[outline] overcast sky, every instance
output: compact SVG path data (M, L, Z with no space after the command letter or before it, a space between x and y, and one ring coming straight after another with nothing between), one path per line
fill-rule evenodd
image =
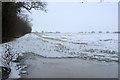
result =
M84 3L74 2L48 2L47 4L48 13L44 13L43 11L36 11L32 10L32 14L30 14L30 17L34 19L33 20L31 23L33 24L32 28L33 30L31 31L37 31L39 32L43 30L44 31L52 31L69 32L76 32L87 31L85 32L92 31L117 31L118 29L118 3L116 2L105 2L101 3L93 2Z

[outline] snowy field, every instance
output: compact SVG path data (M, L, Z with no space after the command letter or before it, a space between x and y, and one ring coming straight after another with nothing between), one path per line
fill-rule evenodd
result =
M118 34L110 33L97 33L99 34L91 33L57 33L43 33L45 34L39 33L29 33L31 34L26 34L26 35L13 41L8 43L2 44L0 46L2 46L2 53L6 52L5 51L5 44L9 44L12 49L11 50L13 54L20 53L30 52L38 54L44 57L56 57L60 58L67 57L74 57L82 59L86 59L102 61L110 62L112 61L117 62L118 60Z
M118 34L112 33L88 33L90 34L86 33L41 33L33 32L28 34L27 34L24 36L8 43L0 44L0 52L3 54L0 54L0 56L4 54L5 54L6 49L6 45L9 45L10 49L10 52L14 55L13 60L17 60L15 59L19 56L23 56L22 53L33 53L38 55L44 58L48 58L54 62L53 58L59 59L63 58L62 62L63 61L67 58L72 58L72 59L76 58L75 60L79 59L85 60L105 62L106 65L106 62L112 62L111 65L112 66L112 63L114 63L118 62ZM12 63L11 67L12 71L11 70L10 78L20 78L20 71L22 70L21 66L16 66L20 63ZM111 67L110 68L115 69L114 73L116 73L115 75L113 75L113 77L117 75L116 71L116 64L115 67ZM68 59L68 62L65 64L70 63ZM89 64L89 66L94 66L90 64ZM87 70L85 74L89 72ZM27 71L23 71L22 73L26 72ZM106 77L110 75L106 75L105 75ZM79 65L82 65L80 62ZM59 63L59 61L55 63ZM30 63L30 64L34 66L34 65ZM28 65L25 65L22 67L26 66ZM32 74L29 70L28 72L29 72ZM80 74L82 73L77 72ZM83 63L85 62L83 61L82 61ZM87 63L84 64L87 65ZM100 64L103 65L103 63ZM63 67L65 67L64 64ZM106 71L108 71L107 68ZM96 75L97 76L100 74ZM0 59L2 59L1 57ZM43 58L42 60L44 60ZM40 60L41 62L41 59ZM101 70L101 67L100 68ZM79 78L79 75L78 76Z

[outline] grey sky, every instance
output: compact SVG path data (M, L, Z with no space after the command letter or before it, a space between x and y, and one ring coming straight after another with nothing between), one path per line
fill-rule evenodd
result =
M47 5L48 13L45 13L41 11L36 11L32 10L32 14L30 14L30 17L34 19L33 20L31 23L33 24L32 29L33 27L33 31L43 31L41 30L48 31L53 31L68 32L72 32L89 31L117 31L118 29L118 3L116 2L106 2L100 3L94 2L82 3L84 4L77 2L48 2L48 7Z

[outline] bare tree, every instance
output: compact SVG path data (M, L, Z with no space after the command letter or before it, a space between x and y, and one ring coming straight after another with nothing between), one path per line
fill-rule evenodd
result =
M30 33L32 29L31 30L31 26L29 20L27 19L29 19L26 15L24 18L20 18L24 15L18 16L20 15L17 15L22 13L22 8L23 8L30 12L32 9L39 10L43 10L41 11L47 12L46 7L47 4L44 2L2 2L2 15L3 13L2 18L2 28L3 26L2 30L3 34L2 32L3 35L2 36L2 41L3 43L6 42L13 40L15 38L21 37L22 36L26 34L26 33Z

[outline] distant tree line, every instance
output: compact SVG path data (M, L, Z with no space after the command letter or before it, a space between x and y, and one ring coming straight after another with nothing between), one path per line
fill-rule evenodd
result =
M96 32L94 31L90 31L92 32L78 32L81 33L120 33L119 31L117 32L112 32L108 31L104 32L100 31Z

